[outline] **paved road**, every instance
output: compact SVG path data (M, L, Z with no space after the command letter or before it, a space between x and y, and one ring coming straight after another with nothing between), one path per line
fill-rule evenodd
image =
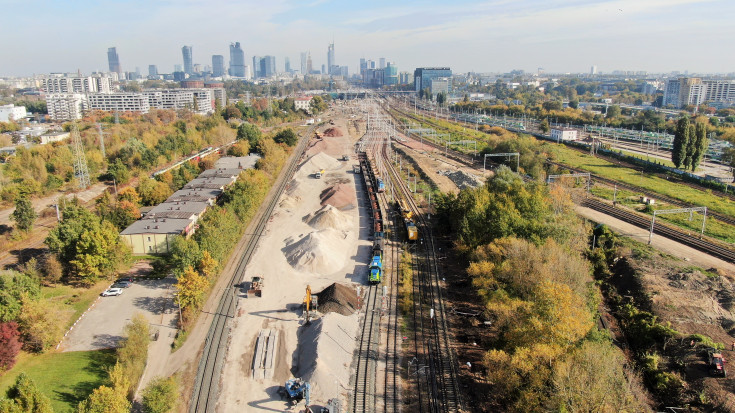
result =
M136 281L119 296L99 297L91 309L80 320L63 341L61 347L61 351L78 351L95 350L116 347L118 343L123 337L123 329L136 313L142 313L150 323L152 332L159 331L159 339L164 339L176 330L176 326L169 321L173 318L166 316L176 310L172 298L174 278L166 278L159 280L144 280Z

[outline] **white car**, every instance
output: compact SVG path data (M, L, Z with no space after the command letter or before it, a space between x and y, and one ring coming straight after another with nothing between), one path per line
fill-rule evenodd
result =
M121 288L108 288L108 289L104 291L101 295L104 296L118 296L122 294L123 293L123 289Z

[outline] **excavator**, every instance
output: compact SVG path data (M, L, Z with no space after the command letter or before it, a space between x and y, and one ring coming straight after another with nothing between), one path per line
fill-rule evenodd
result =
M311 293L311 289L310 285L307 285L306 290L306 295L304 299L305 319L305 325L308 325L310 322L310 317L309 313L311 305L312 294Z

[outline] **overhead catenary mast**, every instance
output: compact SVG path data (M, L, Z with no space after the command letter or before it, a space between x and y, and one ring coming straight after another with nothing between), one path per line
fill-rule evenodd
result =
M79 130L76 122L72 122L72 140L74 159L74 172L80 189L87 189L90 185L90 178L83 144Z

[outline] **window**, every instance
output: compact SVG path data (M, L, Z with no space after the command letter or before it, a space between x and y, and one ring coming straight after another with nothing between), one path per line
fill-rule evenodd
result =
M148 237L148 242L152 241L151 240L151 237Z
M152 250L152 246L149 245L148 247L148 251L151 252Z

